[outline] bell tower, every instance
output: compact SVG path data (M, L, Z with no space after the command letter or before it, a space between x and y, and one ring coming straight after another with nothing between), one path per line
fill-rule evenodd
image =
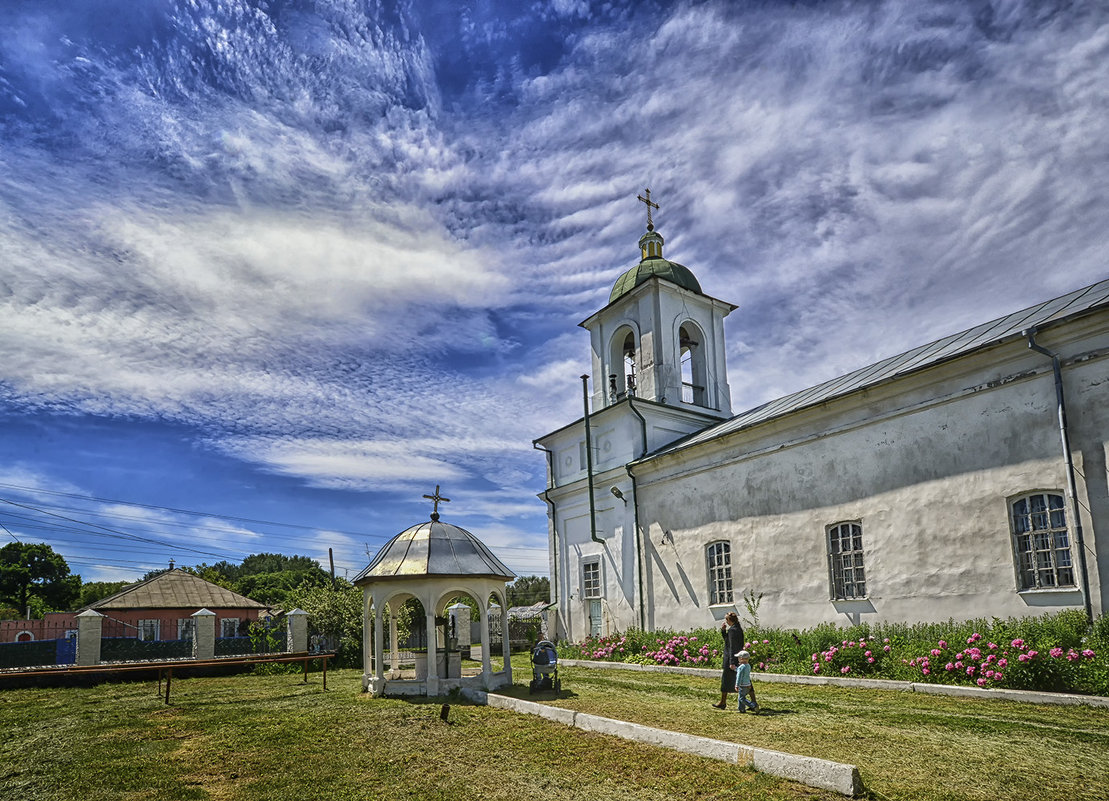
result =
M664 237L654 229L652 210L660 209L648 190L636 198L647 205L647 230L638 241L641 259L616 280L606 306L579 324L591 333L593 394L592 407L595 411L633 397L721 417L731 416L730 389L727 380L723 320L736 306L705 295L690 269L663 257Z

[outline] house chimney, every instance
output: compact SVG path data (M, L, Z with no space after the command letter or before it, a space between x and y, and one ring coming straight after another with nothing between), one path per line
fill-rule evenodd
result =
M172 571L175 567L175 561L172 557L169 560L169 570L171 570Z

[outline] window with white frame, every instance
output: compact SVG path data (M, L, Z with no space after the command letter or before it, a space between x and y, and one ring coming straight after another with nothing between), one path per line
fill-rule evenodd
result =
M194 624L195 622L193 618L190 617L186 618L178 618L177 625L178 640L193 640Z
M1021 496L1011 502L1011 522L1022 590L1075 586L1071 549L1062 493L1036 492Z
M709 544L706 551L708 570L710 604L726 604L733 602L733 590L730 557L730 543L722 541Z
M144 619L138 621L138 638L142 641L156 641L160 639L160 625L161 621L157 619Z
M600 564L599 559L582 563L582 594L585 599L598 599L602 597L601 592L601 585Z
M832 594L833 600L847 600L867 597L863 555L862 528L860 522L843 522L830 526L827 531Z
M239 618L222 618L220 623L221 627L221 638L226 638L235 637L238 635L239 623Z

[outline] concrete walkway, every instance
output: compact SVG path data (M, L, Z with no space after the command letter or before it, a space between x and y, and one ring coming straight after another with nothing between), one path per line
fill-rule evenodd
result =
M856 795L863 790L857 766L749 746L736 743L670 731L584 713L493 693L464 689L462 695L475 703L537 716L581 729L741 765L749 765L758 771L848 796Z
M854 679L850 678L763 673L752 673L753 678L760 682L835 686L913 692L927 694L1013 701L1027 703L1065 705L1084 705L1098 707L1109 707L1109 698L1100 696L1001 689L991 689L962 686L875 679ZM709 669L599 661L560 659L559 666L683 674L709 678L720 678L721 668Z

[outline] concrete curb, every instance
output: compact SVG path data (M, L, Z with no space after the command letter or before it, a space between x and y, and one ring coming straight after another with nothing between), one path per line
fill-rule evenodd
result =
M741 765L749 765L756 770L817 788L830 790L850 797L861 792L862 786L857 766L802 756L645 726L482 691L463 689L461 694L472 702L526 714L532 714L584 730Z
M993 700L1002 700L1050 705L1083 705L1109 708L1109 697L1003 689L991 689L954 685L947 685L876 679L862 679L784 674L752 673L753 678L761 682L834 686L875 689ZM577 667L670 673L710 678L717 678L720 674L720 669L687 668L669 666L583 660L560 659L558 664L568 667Z

